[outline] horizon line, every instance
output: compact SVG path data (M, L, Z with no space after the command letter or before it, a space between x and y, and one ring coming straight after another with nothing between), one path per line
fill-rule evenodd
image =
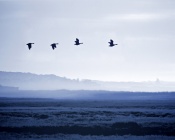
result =
M136 80L137 81L131 80L120 81L122 80L118 81L110 80L101 80L95 79L81 78L72 78L64 76L60 76L52 73L53 74L49 73L39 73L41 74L37 73L29 72L13 71L6 71L0 70L0 72L15 73L31 74L37 75L40 76L38 75L48 76L52 75L54 76L63 78L72 80L85 81L89 81L104 82L122 82L126 83L133 82L137 83L150 82L173 82L171 83L175 82L175 81L169 80L171 81L160 80L159 78L155 78L155 80L138 80L140 81Z

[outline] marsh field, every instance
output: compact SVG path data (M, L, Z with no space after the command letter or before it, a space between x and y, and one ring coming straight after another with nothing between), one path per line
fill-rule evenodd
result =
M170 98L164 98L165 93L160 94L155 92L156 96L151 93L152 99L146 98L145 95L150 93L144 93L143 98L136 99L132 98L108 99L103 98L99 100L97 99L62 99L40 98L28 98L0 97L0 139L48 139L50 140L55 139L61 139L63 140L67 139L74 140L80 139L85 140L98 140L96 139L105 140L111 140L115 139L122 140L148 140L146 139L155 140L175 140L175 106L174 93L167 93ZM122 93L123 95L128 93ZM132 96L137 96L133 94Z

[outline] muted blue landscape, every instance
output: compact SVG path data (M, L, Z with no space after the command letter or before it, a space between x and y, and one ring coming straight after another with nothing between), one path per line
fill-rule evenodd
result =
M173 89L174 83L163 82L159 81L143 83L133 82L106 82L87 80L82 81L65 78L52 75L39 75L28 73L0 72L0 139L37 139L60 139L65 140L70 139L75 140L80 139L85 140L94 139L111 140L115 139L124 140L145 140L149 139L160 140L173 140L175 136L175 92L171 91L166 91L166 88ZM124 89L130 89L130 91L124 91ZM107 90L109 88L112 90Z
M2 97L0 99L0 139L64 139L81 139L85 140L90 139L102 139L106 140L108 139L135 140L140 139L145 140L150 139L161 140L173 140L175 137L175 93L170 93L166 92L160 93L141 93L121 92L95 91L66 91L70 94L82 94L79 99L71 98L58 99L54 98L19 98L10 97L12 98ZM26 91L22 94L34 93L38 95L38 91ZM56 91L48 91L48 95L52 93L56 94ZM57 91L58 95L66 92ZM44 92L40 91L40 94L46 94L47 91ZM86 96L87 92L92 98ZM21 91L18 93L22 95ZM12 93L8 94L12 96Z
M175 140L175 42L175 0L62 0L0 0L0 107L0 140L92 140Z

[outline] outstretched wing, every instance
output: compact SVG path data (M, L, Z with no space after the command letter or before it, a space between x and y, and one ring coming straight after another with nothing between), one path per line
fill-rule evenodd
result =
M56 47L56 43L52 43L54 44L51 44L53 51Z
M113 44L113 40L112 39L110 40L111 44Z
M32 47L32 43L29 43L25 45L28 45L29 51ZM33 42L33 44L34 44L34 43Z
M76 37L76 42L79 43L79 39L77 38Z

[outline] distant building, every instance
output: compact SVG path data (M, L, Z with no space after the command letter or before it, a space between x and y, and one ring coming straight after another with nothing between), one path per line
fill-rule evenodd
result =
M160 83L160 81L157 77L156 82L156 83Z

